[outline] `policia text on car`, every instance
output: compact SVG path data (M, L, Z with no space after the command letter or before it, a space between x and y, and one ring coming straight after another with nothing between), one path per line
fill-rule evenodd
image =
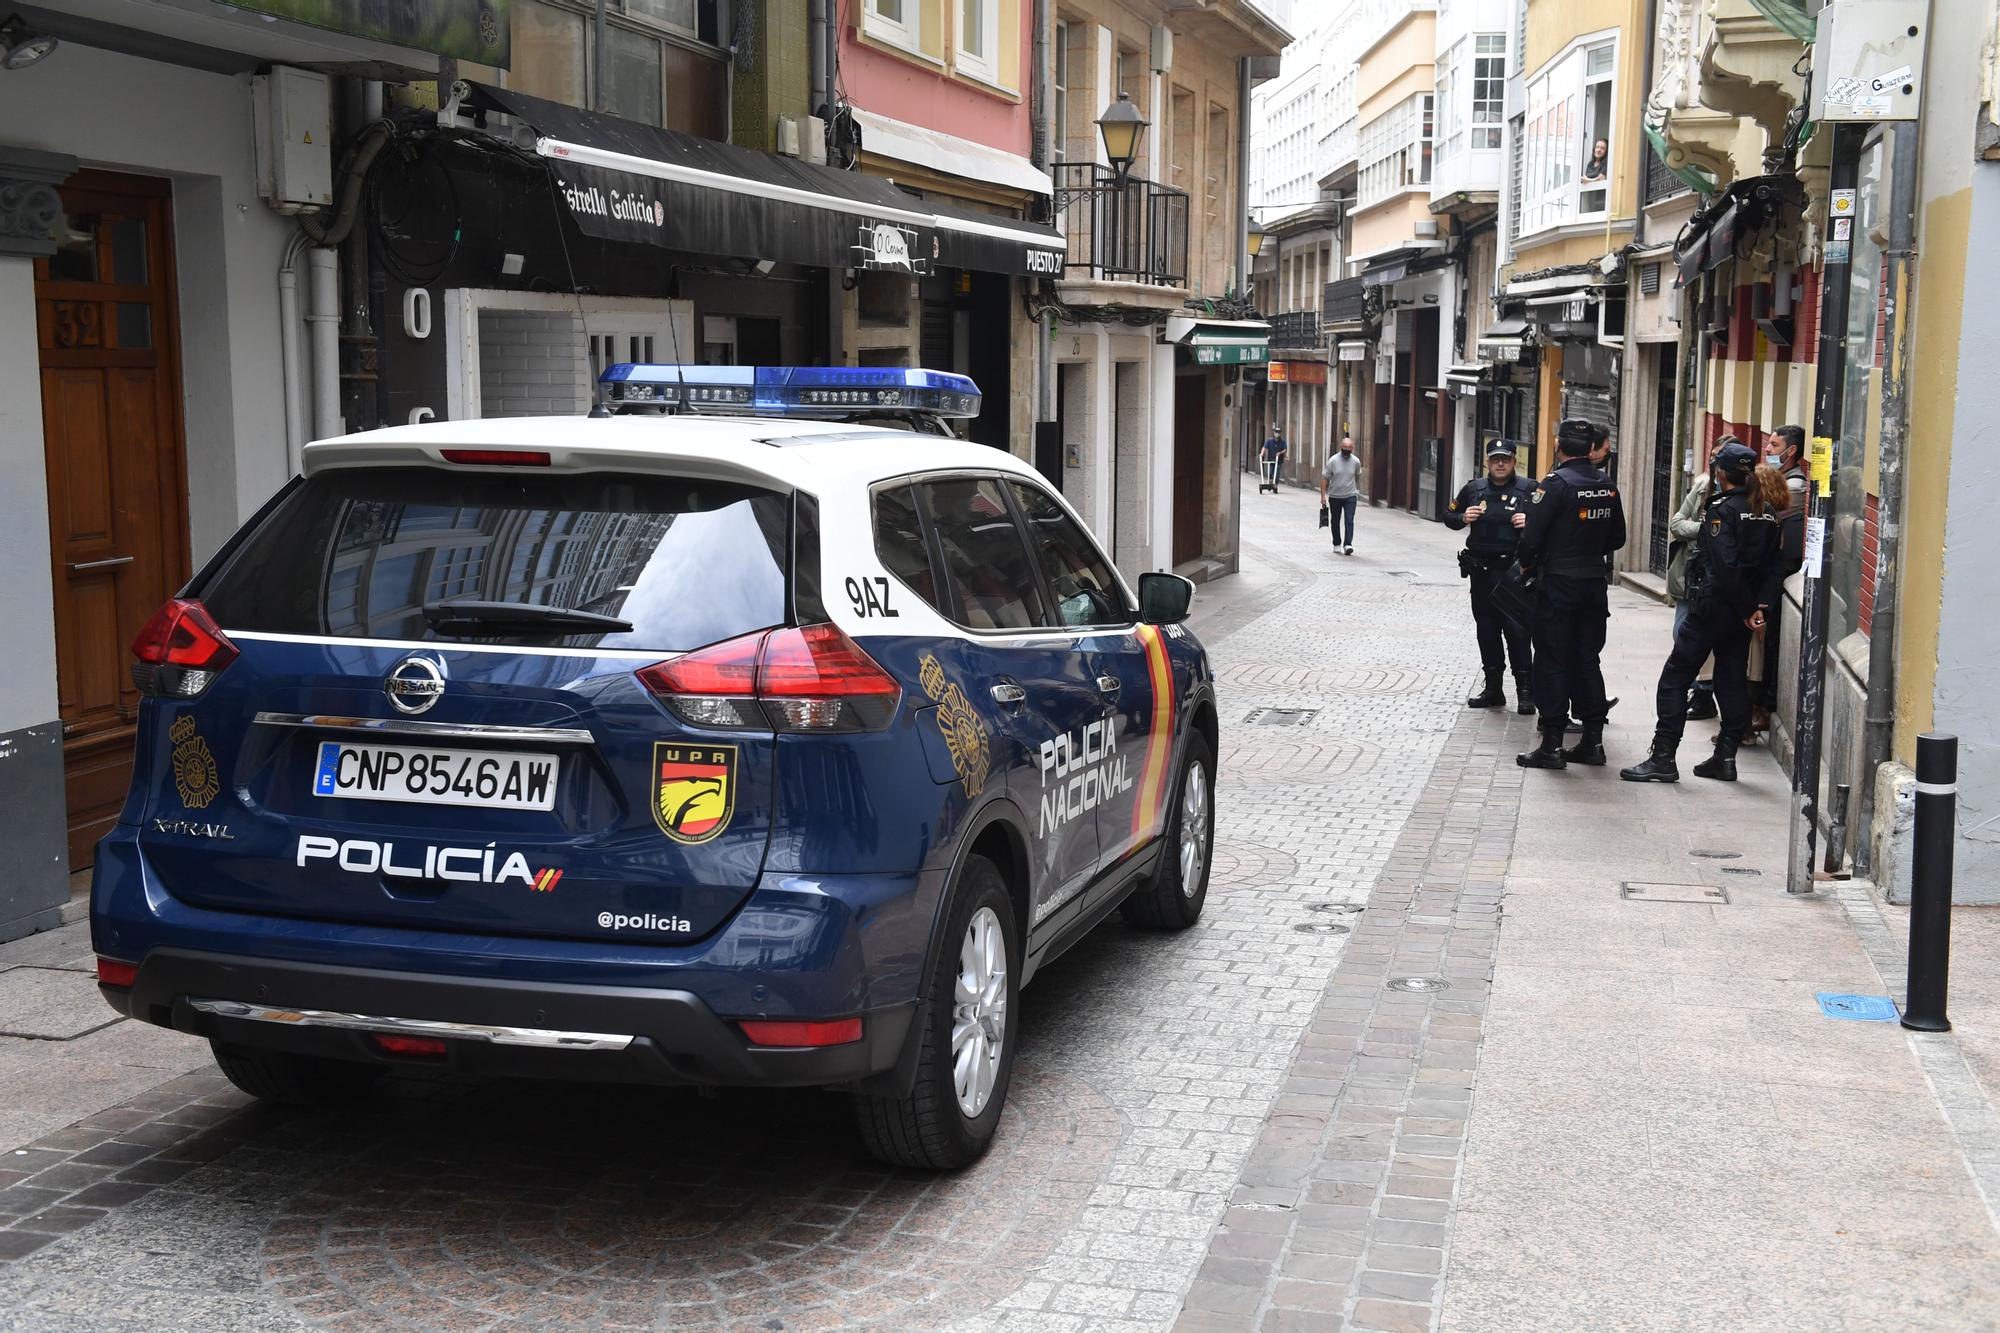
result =
M1581 418L1565 418L1557 427L1557 443L1562 462L1531 493L1519 550L1524 577L1535 585L1537 593L1531 618L1534 692L1541 740L1536 749L1516 756L1523 767L1561 769L1569 762L1604 765L1602 738L1608 706L1600 663L1608 621L1609 558L1626 540L1625 514L1615 486L1588 458L1605 436L1603 429ZM1573 711L1583 730L1578 744L1566 751L1562 745L1566 719Z
M1703 662L1713 653L1715 691L1722 716L1713 756L1694 768L1695 775L1733 782L1737 775L1735 753L1751 719L1747 664L1753 633L1764 625L1766 610L1776 603L1784 573L1781 527L1789 497L1781 474L1771 469L1772 493L1767 495L1753 477L1758 459L1750 448L1734 441L1717 450L1710 463L1710 493L1686 571L1686 594L1691 610L1679 630L1658 682L1656 730L1649 758L1620 773L1628 781L1677 782L1676 753L1685 727L1688 693Z
M1532 483L1516 474L1515 445L1497 438L1487 447L1487 475L1467 482L1448 506L1445 523L1452 530L1467 530L1467 541L1458 558L1461 575L1469 580L1471 604L1484 678L1484 688L1466 701L1470 708L1503 706L1502 680L1510 661L1513 669L1519 713L1534 713L1529 626L1505 616L1493 600L1496 585L1515 560L1534 488Z

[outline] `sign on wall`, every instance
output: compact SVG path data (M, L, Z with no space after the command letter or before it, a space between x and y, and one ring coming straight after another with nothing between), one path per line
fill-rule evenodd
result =
M350 0L220 0L228 6L329 31L495 67L507 68L510 60L510 0L397 0L393 3L354 3Z
M1267 376L1269 382L1314 385L1324 385L1327 381L1327 368L1324 363L1307 361L1273 361L1268 365Z

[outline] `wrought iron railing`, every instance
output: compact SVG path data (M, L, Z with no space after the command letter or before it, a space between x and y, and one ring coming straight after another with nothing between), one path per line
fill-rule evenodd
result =
M1132 176L1120 184L1109 168L1093 162L1061 162L1053 165L1058 223L1065 234L1067 248L1066 271L1104 280L1186 286L1188 265L1189 203L1188 193Z
M1295 311L1281 313L1270 317L1269 345L1274 348L1316 350L1322 346L1320 315L1317 311Z

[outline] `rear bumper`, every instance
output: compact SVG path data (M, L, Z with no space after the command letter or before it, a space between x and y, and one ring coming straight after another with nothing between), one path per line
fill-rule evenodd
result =
M894 1066L916 1010L914 1003L869 1011L859 1041L821 1048L763 1048L751 1046L734 1024L717 1016L701 998L686 991L499 981L292 962L159 948L146 955L132 988L99 987L109 1003L126 1016L243 1047L408 1066L405 1058L385 1055L373 1040L373 1031L412 1031L410 1019L429 1026L426 1033L447 1039L446 1067L472 1074L581 1078L667 1084L803 1086L856 1082ZM479 1035L479 1028L596 1036L595 1050L538 1039L528 1045ZM318 1013L318 1021L273 1021L277 1008Z

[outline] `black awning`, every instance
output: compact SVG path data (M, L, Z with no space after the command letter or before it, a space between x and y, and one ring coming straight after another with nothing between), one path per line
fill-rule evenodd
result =
M683 251L829 267L928 272L936 264L1003 273L1052 274L1061 272L1065 242L1053 228L940 206L901 190L886 180L598 114L509 90L474 84L477 107L507 114L536 132L535 152L550 163L559 195L579 230L592 237Z
M1394 283L1409 274L1411 260L1399 259L1366 270L1359 276L1363 289Z

